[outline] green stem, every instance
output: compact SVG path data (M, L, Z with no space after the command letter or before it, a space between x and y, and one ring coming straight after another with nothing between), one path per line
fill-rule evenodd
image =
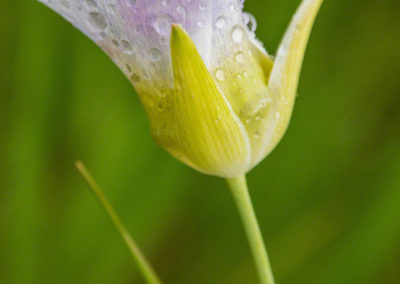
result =
M262 236L250 198L245 176L243 176L233 179L228 179L227 181L230 188L238 209L244 226L257 269L260 281L263 284L274 284L273 276L270 264L263 240Z
M112 222L128 247L134 260L138 266L140 271L145 279L150 284L160 284L162 283L157 275L136 244L116 213L104 194L82 162L76 161L76 166L79 171L84 179L87 183L94 194L97 198L108 214Z

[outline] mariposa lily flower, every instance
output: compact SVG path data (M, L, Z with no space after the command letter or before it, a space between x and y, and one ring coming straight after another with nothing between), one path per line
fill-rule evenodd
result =
M243 12L243 0L40 0L59 13L87 35L105 51L131 81L141 99L149 117L153 136L160 145L178 159L201 172L226 178L240 213L248 238L261 284L274 284L274 279L263 240L250 199L244 175L267 156L280 141L289 123L295 99L299 76L307 41L316 15L323 0L303 0L284 36L274 61L255 36L255 19L249 14ZM157 284L161 282L121 223L96 184L82 165L78 163L78 168L100 200L127 244L148 283Z
M289 123L296 95L299 75L306 45L314 19L322 0L303 0L286 32L274 60L255 37L256 22L251 15L243 11L243 0L40 0L65 18L100 46L119 67L132 83L140 97L149 117L153 135L157 143L178 159L201 172L226 178L233 178L245 174L267 156L280 141Z

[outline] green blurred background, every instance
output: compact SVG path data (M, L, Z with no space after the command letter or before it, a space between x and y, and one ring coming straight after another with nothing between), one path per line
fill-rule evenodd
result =
M74 168L74 161L81 158L93 173L135 238L167 283L257 283L256 274L241 224L228 190L222 180L202 175L177 162L152 142L146 116L130 83L101 51L82 34L49 9L33 0L0 0L0 283L142 283L128 252L107 217ZM248 176L252 197L279 284L311 283L348 283L355 284L400 283L400 0L326 0L316 22L305 60L297 103L289 130L277 149ZM299 0L247 0L246 7L258 20L258 36L270 51L274 52Z

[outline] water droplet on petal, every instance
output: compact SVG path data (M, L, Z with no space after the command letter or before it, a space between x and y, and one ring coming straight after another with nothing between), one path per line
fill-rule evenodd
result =
M141 80L140 79L139 75L135 74L132 74L131 77L130 76L132 82L137 83Z
M166 15L161 15L156 21L154 24L154 27L157 32L162 35L168 35L171 29L171 26L173 22L173 19L171 15L165 14Z
M111 14L115 14L117 11L117 7L113 4L108 4L106 7L107 11Z
M157 104L157 109L159 112L163 112L164 110L164 106L162 102L161 102Z
M251 15L249 23L247 24L247 28L248 27L250 31L254 33L255 32L257 27L257 23L254 17L254 16Z
M97 4L95 0L86 0L84 1L86 6L88 9L95 8L97 7Z
M159 41L161 45L164 45L168 43L168 41L166 37L160 37L160 40Z
M243 24L247 27L250 32L254 33L257 27L257 23L256 20L252 14L245 12L243 14Z
M151 48L150 51L150 57L151 61L155 62L160 60L162 55L160 50L156 48Z
M125 40L121 40L121 44L120 42L121 48L124 53L131 54L133 53L133 49L132 45L129 41Z
M241 26L237 25L233 27L231 37L232 35L232 40L236 43L241 43L243 39L244 35L243 28Z
M206 10L206 4L205 3L201 3L200 5L199 3L199 10L204 11Z
M67 0L60 0L60 3L62 7L66 9L70 9L71 5Z
M170 4L170 0L163 0L162 3L163 6L166 7Z
M226 78L224 70L219 68L219 69L216 70L215 75L217 80L221 81L225 81Z
M90 13L89 14L89 20L90 24L91 24L95 27L101 30L103 30L107 27L107 23L104 17L100 14L96 12L92 12Z
M222 29L226 26L226 20L225 16L221 16L217 18L215 23L217 28Z
M176 9L176 10L180 15L185 16L186 15L186 11L184 7L182 6L178 6Z
M206 24L205 23L203 20L199 20L198 22L198 26L202 28L203 26L204 28Z
M114 39L113 38L112 43L113 45L118 48L119 47L119 43L118 40Z
M245 61L245 57L244 53L239 51L239 52L236 53L235 58L236 62L237 62L241 64L243 64Z

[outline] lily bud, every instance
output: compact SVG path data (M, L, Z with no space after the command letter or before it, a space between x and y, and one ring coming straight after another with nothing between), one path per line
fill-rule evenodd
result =
M174 0L165 1L157 0L40 0L72 23L100 46L113 60L130 80L137 91L149 117L153 136L158 144L178 159L201 172L226 178L232 178L246 173L267 156L280 141L290 121L304 53L311 29L322 0L304 0L292 20L278 50L275 61L255 38L255 20L250 14L242 12L243 0L194 0L190 1Z

